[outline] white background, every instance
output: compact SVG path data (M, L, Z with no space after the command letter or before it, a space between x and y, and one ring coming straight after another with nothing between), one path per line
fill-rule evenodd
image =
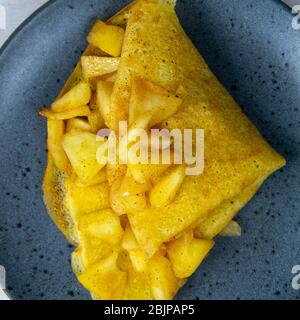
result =
M0 29L0 48L8 37L20 24L22 22L28 17L39 7L43 4L49 0L0 0L0 5L4 6L6 10L6 30Z

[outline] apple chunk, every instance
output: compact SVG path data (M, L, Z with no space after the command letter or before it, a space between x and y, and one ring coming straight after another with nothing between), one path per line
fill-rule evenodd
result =
M115 252L116 246L110 244L98 238L94 237L81 233L80 238L80 246L76 249L78 249L77 253L74 258L78 259L73 262L79 262L82 267L80 269L82 270L102 259L103 259Z
M78 275L78 279L86 289L88 289L93 295L99 299L108 300L118 300L122 298L124 292L126 287L127 277L127 273L120 270L117 265L118 253L116 252L94 264L87 268L85 271Z
M105 57L91 56L83 56L81 59L81 63L84 77L87 79L94 77L98 77L107 74L111 73L117 70L119 65L120 59L120 58Z
M81 188L85 188L98 185L107 181L107 177L105 167L98 172L96 176L94 176L91 180L83 181L75 175L74 180L77 187Z
M88 104L91 98L92 93L89 84L83 81L74 86L70 91L69 91L64 95L53 103L51 107L52 111L57 112L62 112L81 107Z
M62 145L62 141L64 134L64 130L65 128L64 123L62 120L58 121L52 120L48 120L47 124L48 132L48 146L49 152L51 155L57 168L63 172L68 172L69 170L69 161L65 152Z
M116 245L120 242L123 236L123 230L121 226L120 219L111 209L108 209L88 214L81 217L79 223L79 231L92 237L98 238L108 243Z
M73 118L67 121L66 131L68 132L72 130L76 129L84 131L91 131L91 127L89 123L86 121L79 118Z
M193 238L193 231L188 232L180 238L171 242L167 244L167 253L170 260L172 264L176 277L182 279L190 277L195 271L200 264L207 255L214 245L214 241L210 240L196 239Z
M127 225L124 234L121 244L122 248L128 252L133 267L135 271L140 272L142 272L146 270L148 261L148 258L140 247L129 225Z
M176 195L182 184L185 177L185 166L181 165L176 167L170 171L166 172L166 173L154 186L151 190L149 196L151 205L155 207L162 207L167 205L171 203L174 199Z
M63 147L71 163L72 167L77 175L83 182L88 181L95 177L100 170L105 166L97 162L96 156L98 149L103 143L103 141L97 141L97 136L89 132L84 131L72 130L65 135L62 142Z
M219 234L219 236L224 237L237 237L241 236L242 230L240 226L236 221L233 220L228 223L228 224Z
M97 84L97 92L96 90L97 98L97 106L103 118L105 123L107 124L109 120L109 116L111 108L111 98L114 84L112 82L100 81Z
M149 81L141 79L134 79L132 87L131 96L129 108L129 121L130 125L136 121L140 116L146 113L151 113L151 120L148 126L152 127L157 124L167 119L172 115L177 112L182 103L182 101L180 97L172 94L165 89Z
M82 107L75 108L67 111L61 112L53 112L52 110L48 109L42 109L39 111L39 115L48 119L53 120L67 120L78 117L83 117L88 116L92 113L91 112L88 106L80 106Z
M146 192L151 188L151 184L147 183L141 184L137 183L128 173L125 177L121 177L116 180L113 184L111 188L110 195L110 201L112 209L119 215L125 214L131 212L141 211L146 207L147 203Z
M175 295L179 287L179 282L175 275L170 262L167 258L160 255L155 255L150 261L148 266L149 270L150 282L151 289L153 296L156 300L171 300Z
M91 44L99 48L106 53L114 57L119 57L121 53L124 35L124 30L118 26L108 25L98 19L88 36L87 40Z
M128 167L129 169L131 174L135 180L136 181L140 183L145 183L151 181L156 178L157 178L167 170L170 166L170 164L150 164L152 163L146 164L130 164L129 162Z
M71 178L66 178L65 181L64 186L66 190L66 199L65 201L66 205L66 209L70 211L71 218L77 221L80 216L92 212L104 209L109 208L109 187L107 183L103 183L98 185L82 188L77 186L72 176Z

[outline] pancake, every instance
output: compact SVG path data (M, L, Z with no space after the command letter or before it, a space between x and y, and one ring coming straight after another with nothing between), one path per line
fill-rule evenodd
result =
M44 200L50 215L69 241L77 246L72 257L73 268L79 280L91 293L94 299L172 299L180 288L198 267L214 245L213 239L227 226L234 217L253 197L261 185L271 174L285 165L285 160L269 145L208 67L202 56L182 28L175 12L176 1L160 0L137 0L105 23L97 21L88 38L91 43L83 55L94 61L105 61L98 57L113 57L113 69L118 65L116 72L99 76L86 79L82 64L78 64L48 114L49 150L48 163L44 180ZM118 133L120 121L128 121L130 128L146 129L149 134L151 128L174 130L204 129L204 171L200 174L188 176L185 166L174 164L114 164L100 165L96 160L96 131L105 128ZM68 118L70 109L74 113L81 104L88 105L91 113L86 117L76 117L72 124ZM192 141L192 150L197 147L195 136ZM110 31L116 38L115 43L111 40ZM90 177L94 178L88 181L82 177Z

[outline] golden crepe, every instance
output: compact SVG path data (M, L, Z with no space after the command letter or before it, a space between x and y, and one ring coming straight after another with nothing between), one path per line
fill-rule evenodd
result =
M90 44L59 97L52 105L50 110L43 110L39 113L48 118L48 164L44 181L44 199L50 215L68 239L77 246L72 258L73 269L79 280L91 293L95 299L172 299L186 280L197 268L214 245L213 238L228 226L237 212L250 200L267 177L285 164L285 160L272 149L212 73L199 53L182 29L175 12L175 1L159 0L140 0L134 2L107 22L97 21L88 37ZM96 132L103 128L118 131L119 122L127 119L131 126L145 122L149 127L172 129L205 129L205 166L202 175L185 175L184 166L177 165L113 164L102 165L96 161L97 150L104 143L96 140Z

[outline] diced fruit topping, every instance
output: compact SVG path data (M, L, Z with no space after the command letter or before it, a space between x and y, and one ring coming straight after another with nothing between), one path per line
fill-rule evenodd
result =
M149 194L150 200L151 205L155 207L162 207L167 205L171 203L174 199L176 195L182 184L185 177L185 166L181 165L176 167L170 171L166 172L166 173L154 186L151 190Z
M52 111L55 112L62 112L77 108L88 104L91 98L91 90L89 84L83 81L75 86L74 86L74 87L64 95L53 103L51 107Z
M129 224L126 227L123 238L121 244L121 245L123 249L128 251L136 249L140 248L139 247L139 246L132 230Z
M104 166L104 164L99 164L97 161L96 156L98 149L104 142L102 141L97 141L97 136L89 132L74 130L69 132L64 136L62 144L65 151L71 163L72 167L77 175L83 182L88 181L95 177Z
M80 247L77 247L73 252L71 258L71 263L73 272L77 275L83 272L84 271L84 267L82 259L82 251Z
M107 74L114 72L118 69L120 58L103 57L93 56L83 56L81 59L81 63L84 77L87 79L94 77L98 77Z
M120 223L120 219L111 209L108 209L96 212L85 215L80 218L79 225L79 231L92 237L98 238L106 242L113 244L119 244L123 236L123 230Z
M94 186L102 183L106 181L107 181L107 177L105 168L102 168L99 173L94 177L90 180L84 181L84 182L79 179L81 178L75 177L75 183L77 187L81 188L85 188L90 186Z
M141 289L145 297L161 300L171 300L181 285L196 269L214 245L212 240L195 239L192 231L184 233L181 237L161 246L154 256L148 257L140 246L131 228L126 214L144 210L149 204L153 207L159 208L169 205L175 198L185 178L185 166L168 164L144 164L130 160L136 160L139 156L126 153L127 165L107 163L105 155L108 147L106 137L101 140L96 133L110 123L112 115L111 101L120 61L124 32L122 28L97 21L87 39L93 46L89 56L82 56L79 76L67 86L70 90L53 103L50 110L42 109L39 114L48 119L48 146L56 166L62 171L69 173L69 177L65 178L66 199L65 204L74 223L73 228L79 245L72 255L72 266L79 280L92 294L97 299L116 299L142 297ZM148 142L144 148L149 148L150 128L166 120L178 111L186 93L185 87L180 86L175 94L147 80L133 78L129 109L129 129L126 141L127 152L140 136L140 129L148 131ZM238 233L238 227L232 222L222 234ZM124 155L121 151L117 155L120 161ZM123 140L119 139L118 146L122 145ZM159 153L164 148L158 146ZM106 57L98 56L99 52Z
M79 118L73 118L69 120L68 120L66 128L67 133L68 132L75 129L85 131L91 131L91 127L89 123L86 121Z
M48 109L42 109L39 111L39 115L48 119L53 120L68 120L77 117L85 117L90 115L92 113L91 112L88 106L80 106L82 107L75 108L67 111L59 112L53 112L52 110Z
M131 212L141 211L146 207L147 203L145 192L148 191L151 186L149 183L141 184L137 183L132 177L127 174L125 177L120 178L115 181L111 188L110 199L112 209L119 215L125 214Z
M145 254L140 248L129 224L128 224L125 230L121 245L123 249L127 250L133 267L137 272L141 272L146 270L147 266L148 260L147 256Z
M110 163L108 161L107 167L106 165L107 178L109 185L112 186L116 180L118 180L126 174L127 170L127 166L118 162L114 163L116 164Z
M188 232L178 239L171 242L167 244L167 253L170 260L172 264L173 269L177 278L183 279L191 276L202 262L214 245L214 241L210 240L196 239L193 238L193 231Z
M78 221L78 218L82 215L92 212L104 209L109 208L109 187L107 183L103 183L95 186L85 187L86 188L77 187L75 183L72 178L65 178L66 200L66 207L70 212L71 217L74 221Z
M147 269L147 265L149 260L145 253L140 249L133 249L129 251L129 254L133 268L138 272L142 272L146 270Z
M111 96L113 91L113 87L114 85L112 82L100 81L97 84L97 105L100 112L106 124L107 122L108 124L111 105Z
M117 266L118 253L114 253L106 258L88 267L85 271L78 275L79 281L94 295L98 298L105 300L117 300L122 298L124 291L126 287L127 278L127 274L119 269Z
M118 26L108 25L98 19L87 38L89 43L99 48L106 53L114 57L119 57L121 53L124 35L124 30Z
M92 111L92 112L88 117L88 121L91 128L90 132L96 133L102 128L104 127L104 121L101 114L100 114L99 110L94 110L96 111Z
M48 147L49 153L52 157L57 168L63 172L68 172L69 170L69 161L64 150L62 145L62 141L64 133L64 122L62 121L48 120Z
M80 243L79 250L80 256L77 257L81 263L82 267L83 270L89 266L99 261L100 260L105 258L115 252L116 248L116 246L110 244L98 238L85 234L82 231L80 234Z
M154 164L148 163L150 164L128 164L128 167L133 178L139 183L146 183L158 177L164 173L170 166L170 164Z
M242 233L240 225L235 221L231 220L228 225L219 233L219 236L224 237L237 237L241 236L241 232Z
M151 115L151 120L149 124L151 127L165 120L175 113L176 113L183 101L177 96L172 94L164 88L160 87L149 81L141 79L137 79L133 82L132 89L129 110L129 123L132 124L138 118L143 114L149 112Z
M167 258L160 255L156 255L150 259L148 268L150 277L150 283L151 289L154 299L159 300L169 300L173 298L179 288L179 284L178 280L175 275L170 262Z

